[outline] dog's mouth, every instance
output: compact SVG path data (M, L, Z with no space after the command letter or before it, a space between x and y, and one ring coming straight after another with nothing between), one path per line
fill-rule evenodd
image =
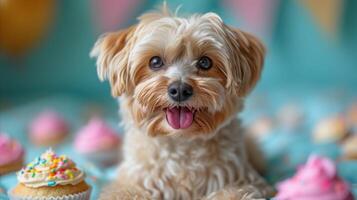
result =
M190 127L192 125L194 117L195 111L195 110L189 108L184 106L176 106L178 107L166 108L165 111L166 115L166 119L169 125L174 129L186 129Z

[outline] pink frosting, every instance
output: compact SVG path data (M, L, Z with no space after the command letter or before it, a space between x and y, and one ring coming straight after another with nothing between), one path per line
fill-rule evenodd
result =
M88 124L81 129L78 133L74 145L76 150L81 153L87 153L96 152L113 148L117 147L120 143L120 139L116 132L112 129L102 120L98 118L93 118L95 119L90 120Z
M282 182L278 184L278 193L276 197L277 200L353 200L353 197L350 191L349 185L344 181L338 177L336 169L334 162L327 158L311 155L308 161L305 165L300 167L297 172L293 177Z
M67 124L65 120L55 112L51 111L45 111L41 113L40 113L38 117L34 119L35 120L31 123L29 128L30 130L31 135L37 138L50 138L55 136L58 134L67 134L69 129Z
M24 151L21 145L16 141L11 139L4 134L0 133L0 165L3 165L11 163L16 161L22 158L24 154Z

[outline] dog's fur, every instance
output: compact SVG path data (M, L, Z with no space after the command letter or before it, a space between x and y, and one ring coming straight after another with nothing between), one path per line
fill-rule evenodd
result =
M273 191L254 169L248 159L248 155L254 155L253 164L259 165L261 160L253 143L247 148L240 122L236 117L243 107L243 99L253 88L260 76L264 59L264 48L258 39L247 33L224 24L219 16L213 13L182 18L176 16L164 8L162 12L153 12L142 15L139 19L139 23L122 31L106 34L99 39L93 49L91 55L97 58L98 73L101 80L109 79L112 90L112 95L119 98L121 113L126 132L123 150L123 158L117 179L101 193L100 199L244 199L266 198L272 195ZM185 129L174 129L169 126L165 114L165 109L176 106L188 107L194 114L193 124ZM178 103L171 100L167 93L168 85L177 80L185 81L193 87L194 94L189 100ZM208 56L213 62L213 67L208 70L202 70L196 67L197 61L201 56ZM161 70L151 70L147 64L152 56L159 56L165 61Z

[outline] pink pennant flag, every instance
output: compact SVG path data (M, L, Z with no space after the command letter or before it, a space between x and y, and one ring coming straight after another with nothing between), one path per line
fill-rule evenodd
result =
M243 22L243 25L250 31L260 34L270 34L272 27L272 23L276 9L278 5L278 0L225 0L226 5L233 9L236 17Z
M94 13L95 21L99 24L99 28L103 31L112 31L117 29L120 25L124 23L132 17L134 17L133 12L140 2L140 0L93 0L94 5Z

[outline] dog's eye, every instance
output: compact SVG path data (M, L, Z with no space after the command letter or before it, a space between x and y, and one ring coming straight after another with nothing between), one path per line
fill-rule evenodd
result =
M204 56L200 58L197 63L197 67L201 69L206 70L210 69L212 66L212 61L209 57L205 56Z
M159 70L164 64L162 60L159 56L155 56L151 58L149 63L149 67L153 70Z

